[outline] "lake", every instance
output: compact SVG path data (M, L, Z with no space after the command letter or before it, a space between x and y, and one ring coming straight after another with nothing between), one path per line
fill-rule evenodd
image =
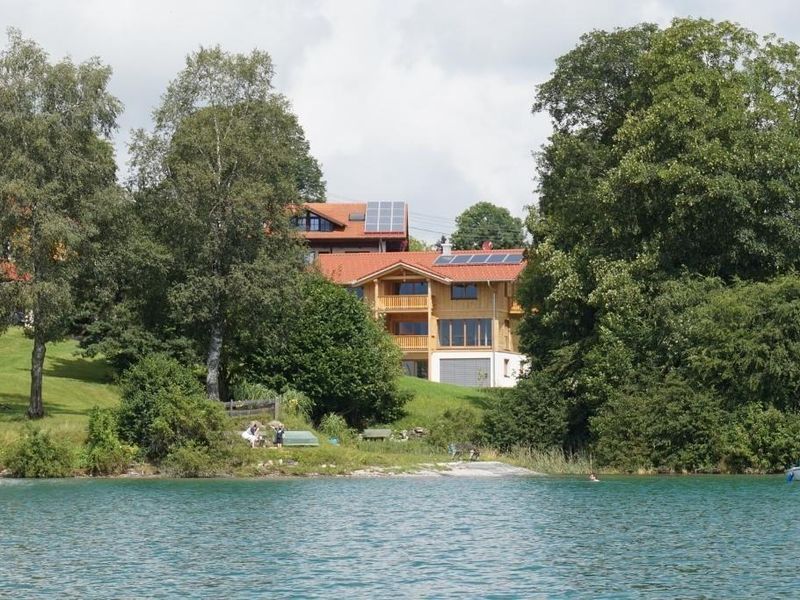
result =
M800 549L796 519L800 502L800 484L787 485L781 477L607 477L600 483L568 477L315 479L273 480L0 480L0 597L138 598L142 597L277 598L787 598L800 596L796 575Z

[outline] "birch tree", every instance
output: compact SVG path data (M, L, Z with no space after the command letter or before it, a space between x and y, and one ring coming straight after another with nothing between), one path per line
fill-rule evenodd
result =
M287 100L272 89L273 67L269 54L256 50L247 55L229 54L216 47L202 48L188 57L185 66L168 88L154 114L154 130L150 133L136 132L132 146L134 180L143 219L155 235L174 255L168 301L173 315L200 347L205 347L206 391L210 398L219 399L221 373L232 305L237 297L236 282L242 269L291 245L293 236L288 219L292 206L304 200L322 200L324 191L320 168L309 152L309 146Z
M46 52L34 42L23 38L19 30L9 29L7 47L0 54L0 240L4 244L5 264L13 265L14 277L0 278L5 310L24 310L29 316L27 329L33 340L29 418L43 417L42 376L47 343L63 336L73 309L72 285L77 271L78 249L86 230L86 220L94 201L101 200L103 191L115 183L116 169L109 137L116 126L116 118L121 109L119 101L106 90L112 70L95 58L79 64L67 59L51 63Z

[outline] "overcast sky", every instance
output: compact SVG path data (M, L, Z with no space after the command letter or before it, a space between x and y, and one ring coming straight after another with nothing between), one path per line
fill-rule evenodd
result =
M19 27L25 36L34 39L56 59L70 54L77 62L96 55L114 68L111 90L126 106L115 141L122 173L125 169L127 142L131 128L150 126L150 114L167 84L183 66L185 55L201 46L218 44L231 52L247 52L256 47L271 53L277 70L276 88L290 99L325 175L329 201L408 201L413 235L430 241L452 230L454 217L477 201L491 201L522 217L526 206L535 202L532 152L544 143L549 132L548 118L530 114L536 84L548 79L557 57L574 47L581 33L650 21L665 25L675 16L700 16L733 20L761 34L772 32L800 42L800 3L795 0L640 1L404 0L187 0L0 0L0 25Z

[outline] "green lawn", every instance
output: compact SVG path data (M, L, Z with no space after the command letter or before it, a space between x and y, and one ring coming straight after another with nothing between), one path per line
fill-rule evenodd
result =
M478 388L471 388L448 384L436 383L414 377L404 376L401 380L400 385L401 389L410 391L414 396L405 407L409 414L392 425L396 428L401 429L419 426L428 428L445 410L466 407L473 409L480 414L486 406L489 399L489 392Z
M120 401L117 389L111 382L111 369L103 360L97 359L92 360L76 356L77 342L70 340L48 344L45 363L43 385L43 399L46 416L39 423L57 435L68 437L77 441L83 439L89 410L94 406L108 407L116 405ZM0 336L0 445L6 444L17 437L19 432L28 421L25 415L29 400L32 341L25 337L20 328L12 328Z

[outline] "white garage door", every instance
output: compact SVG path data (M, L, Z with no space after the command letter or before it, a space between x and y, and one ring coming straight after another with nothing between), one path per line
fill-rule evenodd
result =
M473 387L488 387L490 384L490 359L486 358L472 359L461 358L459 359L440 359L440 382Z

